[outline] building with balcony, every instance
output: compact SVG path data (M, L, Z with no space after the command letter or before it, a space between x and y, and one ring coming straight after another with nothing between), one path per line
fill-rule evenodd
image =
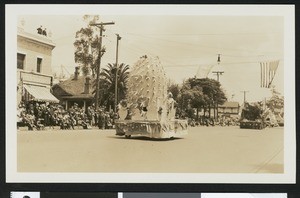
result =
M51 90L52 83L53 81L51 65L52 51L55 47L55 45L52 41L50 37L37 33L35 34L24 31L23 27L18 27L17 38L17 86L17 102L19 105L20 101L27 103L31 101L43 102L58 103L59 101L56 97L52 95Z

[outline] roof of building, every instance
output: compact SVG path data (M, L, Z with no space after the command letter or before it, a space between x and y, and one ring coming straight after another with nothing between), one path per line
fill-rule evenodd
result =
M237 102L232 102L234 101L230 102L226 101L223 105L219 105L219 107L223 108L221 107L226 108L238 108L239 107L239 103Z
M86 77L84 76L78 76L77 80L73 78L75 77L71 77L68 79L53 86L52 89L60 88L61 89L64 91L64 94L59 97L64 98L84 98L88 99L89 98L93 98L94 94L93 93L92 83L94 79L95 78L90 77L90 84L89 93L84 93L84 89L86 81Z
M47 37L42 35L29 33L29 32L24 31L24 29L20 28L18 28L18 30L17 35L28 39L33 41L48 45L49 46L53 49L56 45L55 44L50 37Z

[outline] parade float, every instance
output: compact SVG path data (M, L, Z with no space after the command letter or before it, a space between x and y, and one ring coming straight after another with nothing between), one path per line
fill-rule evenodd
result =
M240 124L240 128L243 129L264 129L266 125L265 124L264 120L263 109L258 105L252 105L248 103L245 103L243 108L242 109Z
M259 104L252 104L246 103L243 108L242 111L240 123L240 128L253 129L263 129L267 127L274 127L283 126L284 124L283 112L283 108L274 108L272 109L267 106L267 104L264 108L263 105Z
M152 138L169 138L180 137L187 134L188 125L187 120L183 120L175 119L176 108L174 106L175 102L171 93L168 93L168 82L163 68L158 57L153 58L145 56L143 56L135 63L131 69L127 83L127 94L125 100L120 101L118 108L120 119L115 121L116 135L123 136L127 138L136 135Z

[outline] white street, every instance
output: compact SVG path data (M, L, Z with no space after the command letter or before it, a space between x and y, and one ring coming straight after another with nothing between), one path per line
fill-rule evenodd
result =
M96 129L88 130L72 130L18 131L18 139L17 159L19 172L139 172L144 173L148 172L165 173L283 173L283 132L283 128L268 128L264 130L256 130L240 129L237 127L196 127L194 128L189 128L189 134L179 139L169 140L153 140L141 137L126 139L123 137L116 136L114 130L100 130Z

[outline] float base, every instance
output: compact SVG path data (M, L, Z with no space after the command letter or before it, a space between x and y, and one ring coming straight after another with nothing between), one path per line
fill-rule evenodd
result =
M188 125L187 120L175 120L169 121L165 123L158 121L136 120L118 120L115 124L116 131L116 135L130 137L134 135L139 135L148 137L153 138L169 138L180 137L187 134L188 129L187 131Z

